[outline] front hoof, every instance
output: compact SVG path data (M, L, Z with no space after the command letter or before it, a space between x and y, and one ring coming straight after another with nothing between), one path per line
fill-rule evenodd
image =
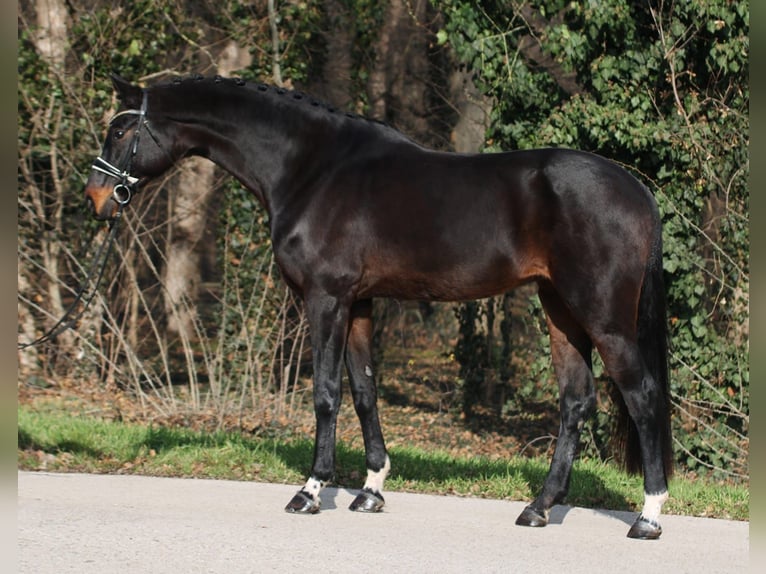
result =
M532 527L545 527L548 523L548 513L545 511L539 512L531 506L527 506L522 513L516 520L516 525Z
M632 526L627 535L630 538L646 540L654 540L659 538L662 532L661 526L656 522L647 519L642 516L639 516Z
M320 508L320 502L305 491L300 490L292 499L285 508L285 511L289 513L306 514L315 514L319 512Z
M381 493L366 489L359 493L349 507L350 510L357 512L373 513L381 511L385 503Z

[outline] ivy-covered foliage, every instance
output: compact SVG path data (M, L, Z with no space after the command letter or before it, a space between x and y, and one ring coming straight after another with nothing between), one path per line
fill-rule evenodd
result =
M664 230L664 268L668 288L674 422L678 460L688 468L731 476L747 476L747 438L749 414L748 327L749 260L748 119L749 10L746 0L717 0L680 3L648 3L545 0L529 5L501 2L474 3L461 0L447 0L441 4L446 21L439 35L476 74L477 84L495 101L486 150L507 150L551 146L574 147L598 153L626 165L655 192L662 213ZM597 423L596 436L608 437L608 430Z

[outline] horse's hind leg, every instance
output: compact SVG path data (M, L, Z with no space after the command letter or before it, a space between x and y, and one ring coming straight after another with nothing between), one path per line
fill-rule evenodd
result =
M383 484L390 469L390 462L386 451L377 409L377 394L371 357L372 321L372 300L363 300L357 302L352 306L345 360L349 376L355 410L361 423L366 455L367 478L362 490L349 507L352 511L369 512L376 512L382 509L384 502L382 494Z
M550 285L545 283L540 285L539 295L545 311L550 335L552 360L558 380L561 418L559 435L549 471L540 494L522 513L516 520L517 525L541 527L547 525L549 509L563 500L568 491L571 471L584 421L591 415L595 407L595 391L591 368L592 343L588 335L574 319L563 302Z
M649 372L641 355L638 344L633 338L611 333L611 334L594 336L596 346L604 361L607 371L621 393L629 414L636 428L640 444L640 455L644 477L644 486L645 498L642 511L628 533L628 537L644 539L656 539L663 533L659 521L662 506L668 497L666 472L663 455L662 434L661 430L666 414L662 396L663 391Z

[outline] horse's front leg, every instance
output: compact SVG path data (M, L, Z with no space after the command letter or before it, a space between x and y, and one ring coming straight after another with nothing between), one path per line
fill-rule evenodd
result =
M362 490L348 508L354 511L365 512L379 512L385 504L382 492L384 482L390 469L390 462L386 450L378 415L377 404L377 391L375 383L371 354L372 328L372 300L358 301L352 306L346 352L346 362L355 409L362 428L366 455L367 477Z
M285 511L293 513L312 514L319 511L321 502L319 494L322 488L333 477L335 469L335 452L336 424L341 398L341 387L342 365L345 349L348 326L349 305L336 298L325 295L306 297L306 306L312 343L314 375L313 392L316 424L315 447L311 475L305 484L287 505Z

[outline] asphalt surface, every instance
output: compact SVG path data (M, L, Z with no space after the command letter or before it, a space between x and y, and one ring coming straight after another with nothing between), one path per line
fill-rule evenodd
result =
M174 573L347 572L358 573L559 572L570 574L611 572L730 573L748 572L749 523L663 515L663 536L657 541L637 541L625 537L637 514L557 506L552 511L550 525L537 529L513 525L525 503L387 492L385 511L371 516L347 511L356 491L328 488L323 493L322 512L312 516L289 515L282 510L296 490L296 486L240 482L101 475L32 473L19 471L17 502L18 565L19 573Z

